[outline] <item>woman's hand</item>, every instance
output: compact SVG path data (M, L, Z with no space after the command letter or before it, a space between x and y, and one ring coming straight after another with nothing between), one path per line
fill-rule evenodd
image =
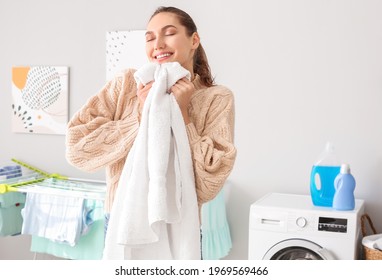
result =
M139 113L141 114L145 101L150 90L152 86L153 82L153 81L145 85L143 85L140 83L138 84L137 93L138 100L139 104Z
M178 80L170 89L170 90L174 96L179 106L183 116L186 125L191 122L190 121L188 113L188 108L191 98L191 97L195 91L195 88L193 83L186 78L185 78Z

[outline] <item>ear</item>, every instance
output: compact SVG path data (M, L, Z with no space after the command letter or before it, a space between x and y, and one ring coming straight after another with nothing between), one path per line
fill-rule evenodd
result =
M200 38L198 33L196 32L195 31L192 35L192 49L196 50L199 47L200 43Z

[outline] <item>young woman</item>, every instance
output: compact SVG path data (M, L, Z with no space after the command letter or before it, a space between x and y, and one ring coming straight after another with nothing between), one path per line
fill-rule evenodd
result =
M234 125L234 100L232 92L226 87L214 84L206 56L201 44L195 23L189 15L182 10L172 7L160 7L154 13L148 22L146 36L146 53L149 60L157 63L178 62L191 73L191 81L184 79L178 80L171 90L177 101L181 110L186 127L193 160L197 197L199 207L215 197L222 187L233 167L236 155L236 150L233 143ZM107 194L105 204L105 213L110 213L120 176L126 159L136 137L140 123L140 115L146 98L153 83L145 85L137 85L133 76L135 70L129 69L112 79L76 113L70 121L68 127L66 143L67 147L66 156L70 163L80 169L87 171L93 171L106 167L107 187Z

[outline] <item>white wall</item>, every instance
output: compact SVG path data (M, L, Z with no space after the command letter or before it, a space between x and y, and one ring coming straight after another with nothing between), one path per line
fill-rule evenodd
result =
M367 209L375 222L378 231L382 232L381 205L382 169L382 21L382 2L375 0L321 0L235 1L209 0L179 1L71 0L67 1L49 0L0 0L0 69L1 159L18 158L51 172L58 172L69 176L103 179L104 173L85 174L68 165L64 159L65 136L15 134L11 132L11 67L21 65L66 65L70 67L70 116L86 102L105 82L105 32L113 30L144 29L148 18L158 5L175 5L188 11L196 22L217 81L231 88L236 96L236 142L238 153L236 165L230 179L232 186L228 192L228 215L232 231L233 247L228 259L245 259L247 255L249 205L269 191L309 194L309 179L311 167L328 139L335 143L339 157L350 164L357 181L356 197L366 199ZM19 237L12 242L9 238L0 238L0 258L31 258L28 246L28 237Z

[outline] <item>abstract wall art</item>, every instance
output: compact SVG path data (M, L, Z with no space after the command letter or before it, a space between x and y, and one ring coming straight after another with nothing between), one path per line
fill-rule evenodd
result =
M26 133L57 134L65 134L68 117L68 67L58 66L25 66L21 67L12 67L12 124L13 132Z
M111 31L106 33L106 79L109 80L115 76L119 72L124 69L131 68L138 69L148 61L146 57L145 48L145 30L132 30L128 31Z

